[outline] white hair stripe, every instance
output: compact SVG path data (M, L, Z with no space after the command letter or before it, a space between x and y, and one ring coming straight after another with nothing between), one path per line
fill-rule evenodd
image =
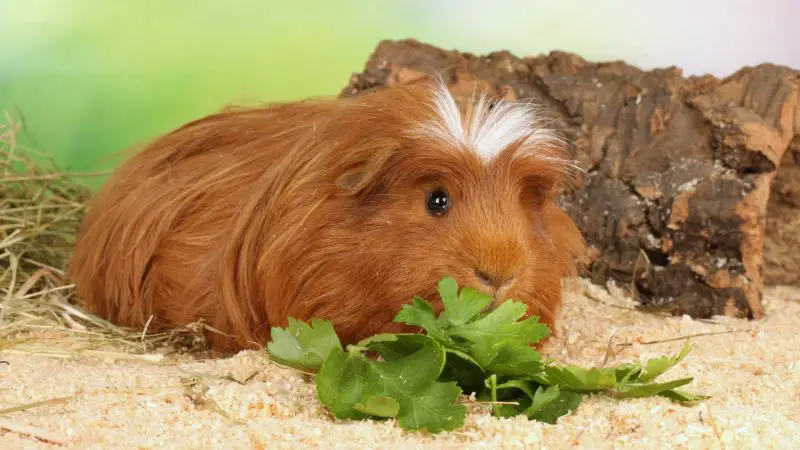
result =
M432 108L437 117L421 125L417 131L458 147L464 146L476 153L482 161L489 162L500 154L513 143L523 140L525 145L521 155L534 157L559 163L573 169L578 167L566 160L552 156L549 152L538 152L546 148L560 147L563 142L555 131L545 127L538 110L531 102L510 102L503 99L490 103L485 94L471 97L467 116L463 118L455 99L442 78L438 78L432 93Z

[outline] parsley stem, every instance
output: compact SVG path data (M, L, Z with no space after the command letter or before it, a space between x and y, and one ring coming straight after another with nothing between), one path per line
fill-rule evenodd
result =
M499 406L497 403L497 393L496 389L497 385L497 378L496 374L492 374L489 378L490 382L491 396L491 400L493 404L492 408L494 416L498 416L499 412Z

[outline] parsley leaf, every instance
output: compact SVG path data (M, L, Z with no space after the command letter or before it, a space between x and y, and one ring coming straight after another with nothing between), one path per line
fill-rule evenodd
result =
M404 305L393 321L423 328L430 336L442 341L447 340L430 304L418 297L413 297L411 305Z
M361 346L350 346L347 351L333 351L317 376L317 388L320 401L328 406L337 418L344 419L361 418L363 414L381 417L396 417L401 427L408 429L426 429L432 432L454 429L462 425L466 413L464 405L454 403L463 390L454 382L438 382L439 377L445 365L445 350L434 340L424 335L400 334L394 339L380 339L360 342ZM361 352L365 347L390 357L383 361L369 359Z
M681 390L675 389L669 389L659 393L658 395L665 397L677 402L684 403L692 403L708 399L712 397L707 396L689 393Z
M579 391L598 391L606 389L613 389L617 387L616 373L614 369L604 369L598 368L586 369L570 365L562 367L550 366L545 366L543 375L534 376L533 379L547 385L557 385Z
M531 317L522 321L517 322L525 313L528 308L525 304L513 301L506 301L493 311L488 314L468 323L448 329L448 335L462 338L474 343L487 339L497 340L502 339L511 339L527 343L533 343L549 335L550 331L546 325L538 323L538 317Z
M621 384L617 389L617 396L624 398L647 397L656 395L668 390L677 388L689 384L694 379L690 378L684 378L662 383L629 383Z
M354 405L354 409L369 415L388 418L395 417L399 414L400 409L400 405L398 401L391 397L385 396L373 396L367 398L364 404L359 402Z
M367 416L361 411L355 409L355 405L369 403L364 399L370 370L369 362L360 352L347 351L337 348L330 352L316 377L317 395L320 401L328 407L335 417L342 419L362 419Z
M458 287L455 280L451 277L446 277L439 282L438 289L445 308L447 323L451 326L458 326L463 325L471 320L494 300L490 297L482 294L478 291L471 288L462 288L460 294L458 292Z
M581 394L572 390L555 385L547 387L540 385L535 387L535 383L519 380L512 380L492 387L493 382L490 377L487 381L487 387L498 392L491 397L498 399L516 401L519 405L506 405L496 408L496 415L502 417L509 417L522 414L530 419L552 424L556 423L558 418L575 410L582 401Z
M663 356L656 358L649 359L647 362L643 372L638 378L639 381L644 382L652 381L653 380L686 358L691 350L691 346L688 340L679 354L672 357Z
M556 386L551 386L544 390L539 386L534 396L532 405L522 413L530 419L552 424L556 424L558 418L568 414L576 409L582 401L582 397L579 393L569 389Z
M475 344L470 348L469 352L474 359L486 370L500 375L521 376L539 372L542 370L541 355L529 345L522 343L510 341L493 341L486 339Z
M455 349L445 347L446 355L446 364L440 377L440 381L455 381L466 392L479 392L483 386L486 377L486 373L478 362L465 352Z
M320 319L312 319L311 325L289 317L287 329L273 328L271 332L272 339L267 345L267 351L272 359L286 365L307 369L319 369L332 349L342 349L340 341L331 323Z

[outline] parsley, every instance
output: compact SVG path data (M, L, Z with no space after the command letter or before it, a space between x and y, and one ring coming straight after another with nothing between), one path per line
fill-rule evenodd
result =
M453 277L446 277L437 285L445 310L437 316L429 303L417 296L397 314L395 321L422 328L422 334L379 334L343 348L330 322L314 318L310 325L291 318L287 328L274 328L267 350L272 359L294 368L317 370L316 385L318 398L339 419L378 419L395 418L403 429L428 431L434 433L453 430L463 426L467 408L456 400L464 392L474 392L479 400L493 402L493 415L500 417L524 415L530 419L552 424L578 407L585 394L605 392L620 399L660 395L677 402L687 403L709 398L677 389L692 382L690 377L660 383L654 380L685 359L691 349L688 341L679 355L649 359L645 364L629 363L610 368L582 368L570 365L558 366L551 361L542 361L541 355L531 346L550 334L549 328L534 316L521 320L527 309L526 305L510 300L489 311L490 297L470 288L459 289ZM380 358L371 358L367 352L378 354Z
M451 430L463 423L466 407L454 402L462 392L454 381L446 382L437 381L445 365L445 351L437 341L427 336L414 334L393 335L380 335L381 339L370 339L344 350L337 348L333 349L323 364L316 378L318 397L339 419L362 419L368 416L387 417L396 417L403 428L412 429L427 429L432 432ZM366 357L363 352L368 349L378 352L385 360L379 361Z
M330 322L319 319L312 319L311 326L294 318L288 318L288 329L272 328L272 341L268 343L267 349L272 359L289 366L316 370L320 368L332 349L341 347L341 343Z

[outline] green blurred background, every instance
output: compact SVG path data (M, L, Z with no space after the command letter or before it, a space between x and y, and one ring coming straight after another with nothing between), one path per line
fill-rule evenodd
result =
M379 40L411 37L439 46L478 53L507 49L521 56L559 50L574 51L591 60L623 59L646 68L677 64L691 73L726 75L742 65L770 61L792 64L798 62L797 32L779 46L770 34L791 33L779 21L800 16L796 0L779 0L770 11L753 2L733 7L730 3L677 1L670 3L623 1L591 2L574 0L550 1L322 1L100 0L0 0L0 108L21 115L26 126L22 142L50 153L62 169L81 172L109 169L120 161L107 157L192 119L232 103L247 104L295 99L317 95L336 95L354 72L360 71ZM754 29L741 33L748 20L760 25L769 46L758 40ZM729 18L721 17L716 8L725 5Z

